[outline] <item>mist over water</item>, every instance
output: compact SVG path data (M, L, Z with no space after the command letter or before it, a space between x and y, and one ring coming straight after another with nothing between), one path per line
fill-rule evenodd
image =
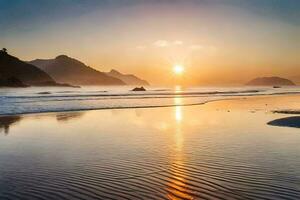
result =
M300 93L300 87L285 87L281 88L263 87L211 87L189 88L170 88L148 87L146 92L135 92L131 91L132 87L94 87L72 88L38 87L31 87L33 88L21 89L0 89L0 115L6 115L32 113L67 111L92 110L97 109L131 108L150 107L163 107L179 105L195 105L217 100L232 98L237 98L247 96L277 94L285 94ZM175 102L173 98L180 98L181 102Z

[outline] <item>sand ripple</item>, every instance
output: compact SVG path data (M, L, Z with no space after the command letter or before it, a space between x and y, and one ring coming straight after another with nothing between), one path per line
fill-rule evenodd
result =
M268 169L263 169L252 165L248 165L231 161L222 162L222 159L216 160L209 158L200 161L196 160L185 161L179 160L175 160L172 162L167 162L162 159L155 164L151 161L143 160L138 161L132 160L106 161L94 163L82 163L67 170L60 165L50 168L46 166L35 167L35 171L11 171L9 177L2 177L2 180L7 180L7 185L1 184L7 189L0 193L0 199L37 199L41 200L48 199L157 199L271 199L300 199L300 179L296 177L289 177L284 174L278 173Z

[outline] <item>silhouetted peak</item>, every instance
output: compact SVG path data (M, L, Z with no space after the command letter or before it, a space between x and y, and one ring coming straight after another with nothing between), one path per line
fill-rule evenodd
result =
M64 64L68 63L70 65L85 67L86 67L86 65L80 61L74 58L72 58L66 55L60 55L56 57L55 60L55 61L61 63L59 64L66 63Z
M66 55L60 55L55 58L56 59L68 59L70 58Z
M62 82L77 85L125 85L125 83L119 79L106 75L106 74L88 66L82 62L74 58L70 57L66 55L58 55L55 59L45 60L36 60L29 63L35 65L41 69L46 72L58 82Z
M147 81L143 80L132 74L124 74L114 69L111 70L111 71L107 73L108 75L119 79L126 83L128 85L149 85L149 83Z
M108 73L117 74L122 74L120 72L114 69L113 69Z
M133 78L137 78L135 75L131 74L124 74L114 69L113 69L108 73L111 75L116 75L125 76Z
M0 87L15 87L38 86L60 86L61 84L56 83L48 74L34 65L28 63L18 59L18 58L11 55L2 50L1 49L0 56L0 75L1 73Z
M6 48L2 48L0 51L1 54L8 54L7 51L7 49Z

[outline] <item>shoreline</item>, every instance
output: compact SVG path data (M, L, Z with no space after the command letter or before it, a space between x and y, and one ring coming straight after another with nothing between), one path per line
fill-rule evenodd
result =
M40 115L44 115L56 113L67 113L82 112L106 110L116 110L137 109L150 109L161 108L182 107L199 106L206 105L211 103L227 101L238 101L250 99L257 99L268 98L266 99L277 97L299 97L300 99L300 95L299 93L291 94L293 93L290 93L286 94L264 94L258 95L236 96L230 96L231 98L218 99L214 100L210 100L206 102L196 103L177 105L172 104L166 105L141 106L120 107L102 108L98 108L90 109L92 108L83 109L79 109L61 110L57 111L55 110L51 111L39 112L27 112L11 114L0 114L0 118L2 117L19 116ZM300 112L300 111L300 107L293 111L294 113L283 112L289 109L285 109L275 110L272 111L273 114L296 115ZM283 111L282 113L281 110Z

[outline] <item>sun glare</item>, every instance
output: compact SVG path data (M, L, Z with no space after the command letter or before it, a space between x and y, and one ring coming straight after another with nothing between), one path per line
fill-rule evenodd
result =
M173 68L174 73L179 75L183 73L184 71L184 67L181 65L174 65Z

